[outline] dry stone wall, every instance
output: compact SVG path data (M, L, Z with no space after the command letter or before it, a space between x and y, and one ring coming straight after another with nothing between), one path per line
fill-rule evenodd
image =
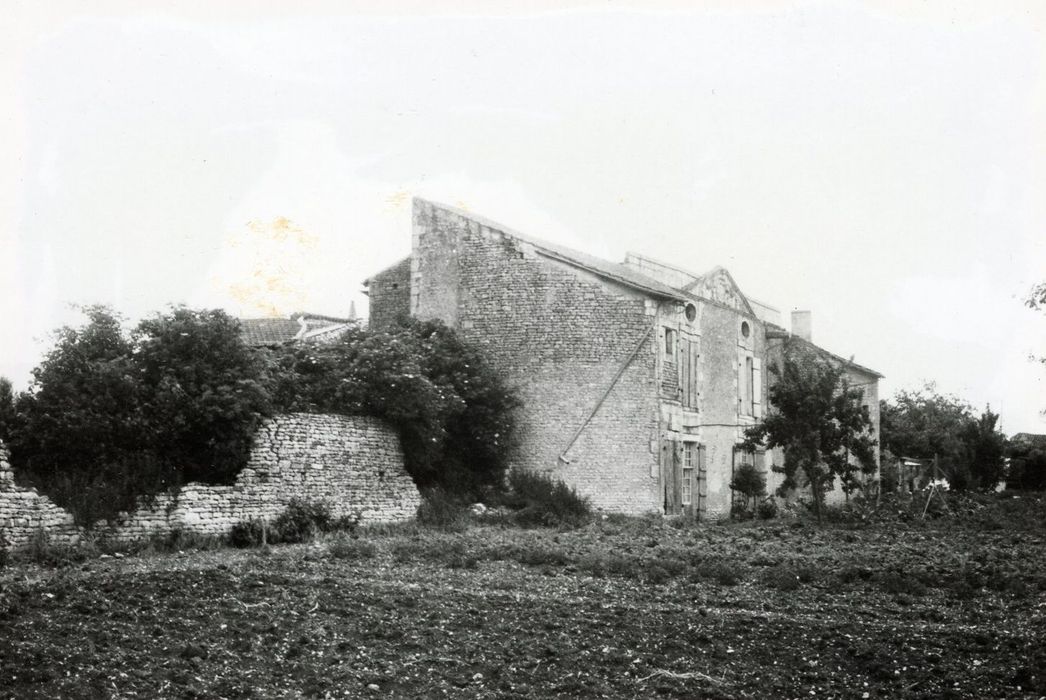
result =
M238 521L275 518L293 498L328 502L334 515L358 518L362 523L404 520L415 516L421 495L403 466L403 456L397 433L385 423L375 418L305 414L289 414L268 419L258 431L248 464L231 487L189 483L176 495L161 494L153 503L123 517L116 523L96 527L97 534L115 541L135 541L178 531L208 535L225 535ZM83 536L70 514L33 489L20 488L15 484L6 447L0 444L0 547L19 548L43 530L51 542L74 542Z

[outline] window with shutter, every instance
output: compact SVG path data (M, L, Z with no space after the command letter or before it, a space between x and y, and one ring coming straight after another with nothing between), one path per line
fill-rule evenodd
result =
M762 363L760 358L753 358L752 379L753 394L752 392L753 411L752 415L757 418L762 418Z
M697 340L684 338L681 343L681 385L683 406L690 409L697 410L698 404L699 344Z

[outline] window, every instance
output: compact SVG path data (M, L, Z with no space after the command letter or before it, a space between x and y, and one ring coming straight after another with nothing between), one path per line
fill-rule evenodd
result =
M747 321L742 321L741 326L741 333L743 338L747 339L750 334L750 327Z
M673 360L675 356L676 336L675 330L670 328L664 328L665 354L666 359Z
M683 442L683 457L681 473L681 488L680 493L682 506L688 506L693 504L693 481L694 472L698 464L698 443L694 442Z
M691 303L688 303L685 308L685 317L688 322L692 322L696 320L697 314L697 310L695 305Z
M762 377L761 360L741 350L738 357L737 374L738 402L738 414L746 416L761 417L762 409Z
M744 396L745 400L745 415L753 415L753 358L749 356L745 358L745 392Z

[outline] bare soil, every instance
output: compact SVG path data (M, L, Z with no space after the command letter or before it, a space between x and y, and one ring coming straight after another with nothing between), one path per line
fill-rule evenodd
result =
M1032 698L1046 695L1046 505L1040 497L972 505L964 517L906 522L888 515L822 527L799 519L696 527L656 520L602 519L578 531L522 530L493 522L446 534L414 527L375 529L310 545L112 556L50 567L15 561L0 570L0 697L217 697L718 698Z

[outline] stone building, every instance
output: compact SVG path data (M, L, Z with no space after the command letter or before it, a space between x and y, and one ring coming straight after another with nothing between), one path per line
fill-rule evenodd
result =
M381 327L401 316L443 320L484 351L489 361L518 391L523 402L516 443L511 448L511 467L548 473L575 487L601 509L631 513L656 512L714 518L729 513L732 497L729 486L735 466L751 460L769 470L772 456L742 453L737 446L745 427L758 422L765 408L767 362L774 349L796 337L780 328L777 310L744 295L727 270L717 267L700 275L631 252L621 265L526 236L501 225L450 207L418 199L414 201L412 255L365 281L371 305L370 326ZM866 383L866 396L878 429L877 373L827 353ZM809 331L809 316L798 315L795 321ZM809 333L798 328L801 342L810 342Z

